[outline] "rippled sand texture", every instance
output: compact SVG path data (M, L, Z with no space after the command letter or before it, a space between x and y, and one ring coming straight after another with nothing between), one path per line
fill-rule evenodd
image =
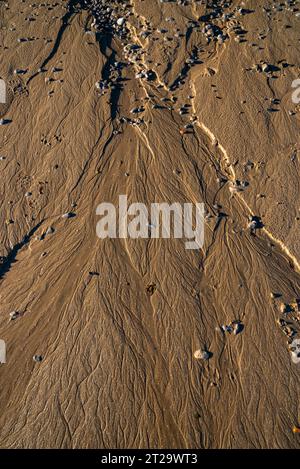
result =
M297 306L284 315L281 304L291 304L300 296L299 219L299 105L292 102L292 80L299 78L300 2L280 2L261 0L240 2L215 2L221 9L210 8L207 0L163 3L154 0L106 1L115 11L112 23L124 16L124 38L92 26L91 1L86 7L60 0L50 2L9 0L1 3L0 75L7 83L7 104L1 104L1 117L6 120L0 128L1 222L0 338L7 343L7 363L0 366L0 446L8 448L299 448L299 436L291 431L300 420L300 365L293 364L287 343L299 329ZM204 202L207 209L204 250L187 252L184 240L101 240L96 237L96 206L103 201L117 203L119 194L127 194L130 202ZM219 328L239 319L245 328L239 335L224 333ZM248 227L250 215L260 216L265 228L251 232ZM215 41L202 31L208 24L225 38ZM210 360L196 360L193 355L198 348L212 353ZM236 179L250 183L240 192L233 191ZM101 93L94 84L106 78L110 85ZM289 322L293 332L278 324L279 319ZM133 115L131 109L143 106L144 111ZM114 62L123 62L120 72L114 69ZM60 217L68 211L76 216L66 219ZM33 360L34 354L43 356L41 363ZM12 311L18 311L16 319L9 320ZM140 71L152 70L147 79ZM178 112L185 103L187 112ZM183 127L192 120L190 130Z

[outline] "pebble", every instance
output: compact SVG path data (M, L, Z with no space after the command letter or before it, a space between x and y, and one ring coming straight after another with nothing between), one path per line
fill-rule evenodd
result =
M44 357L41 355L34 355L33 358L34 361L37 362L42 362Z
M236 180L236 181L230 183L229 190L232 193L236 192L240 192L244 191L248 184L247 182L243 181Z
M231 325L222 325L221 328L223 332L228 332L230 335L233 331L233 329Z
M210 353L208 351L204 350L198 350L194 352L194 358L198 360L208 360L210 357Z
M136 107L138 108L133 108L130 112L133 114L137 114L143 112L144 112L144 108L142 107Z
M10 318L11 321L16 320L20 315L21 314L17 311L14 311L9 314Z
M14 74L20 75L25 74L27 73L28 69L15 69L14 72Z
M64 214L61 216L61 218L66 219L68 219L73 217L76 215L72 212L68 212Z
M97 82L96 81L95 86L98 90L103 91L108 88L108 84L106 80L101 80Z
M229 325L222 325L220 328L224 333L229 332L227 333L237 335L243 331L244 327L244 326L241 321L237 320L233 320ZM216 330L219 330L218 326L217 328L216 326Z
M252 232L258 229L261 229L263 226L262 221L261 223L260 217L256 216L251 216L250 218L250 222L248 226L249 228Z
M126 20L122 17L120 18L118 18L117 23L118 26L123 26L123 25L125 21Z
M234 335L237 335L242 332L244 328L243 324L239 321L238 321L234 323L233 324L233 331Z
M300 362L300 339L294 339L290 345L289 348L290 349L292 362L295 364L299 364Z
M275 299L280 298L281 294L277 292L271 292L270 295L272 299Z
M263 63L265 64L262 64L262 71L266 73L268 73L270 71L270 67L267 63Z

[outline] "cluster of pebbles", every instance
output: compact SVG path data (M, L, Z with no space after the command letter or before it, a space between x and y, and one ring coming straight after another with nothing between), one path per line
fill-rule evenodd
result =
M111 64L108 65L107 74L106 78L104 78L96 82L95 85L96 89L98 90L100 95L104 94L108 91L112 91L118 89L116 88L121 88L122 76L122 69L124 66L124 64L120 62L116 61Z
M294 364L300 363L300 340L297 336L300 330L300 299L297 298L293 301L289 303L280 303L279 308L281 315L282 316L277 319L277 323L281 331L287 338L287 344L290 351L292 360ZM280 295L272 293L271 296L275 300L280 297Z
M225 335L226 334L230 334L237 335L241 333L244 329L244 327L243 323L239 320L235 320L230 323L231 324L225 325L225 324L219 327L216 327L216 330L221 332ZM199 349L195 351L193 355L196 360L200 360L205 361L209 360L212 356L213 354L205 348L201 349Z
M129 20L132 15L132 5L126 1L113 1L107 4L106 0L82 0L80 3L81 7L90 11L93 19L87 32L94 31L100 34L108 34L119 37L122 40L124 56L129 62L139 65L138 77L147 80L155 80L156 76L154 71L142 65L145 50L135 40L132 44ZM212 41L223 43L228 37L223 22L230 20L230 13L225 14L224 10L229 7L231 2L221 1L208 3L205 8L210 12L197 20L188 22L186 31L181 31L178 27L176 32L172 32L172 37L165 36L164 40L169 40L171 41L175 38L185 37L193 31L201 31L206 37L208 43ZM200 48L195 47L185 63L184 68L176 81L173 85L173 90L177 88L182 84L187 73L190 68L199 61ZM166 29L155 29L149 21L145 21L140 27L139 36L143 39L159 34L166 35L169 31ZM98 84L101 91L107 89L108 84L103 82ZM181 1L176 4L183 6L188 6L191 2L187 1ZM165 20L170 23L174 22L174 18L170 17Z
M227 33L224 34L220 28L213 24L209 23L205 25L205 26L202 30L202 32L206 37L208 43L212 40L217 41L222 44L228 37Z
M236 335L240 334L243 331L244 327L244 326L240 320L235 320L230 323L231 324L225 325L223 325L219 328L216 329L218 330L220 329L224 334L226 333Z
M294 299L296 300L290 303L282 303L280 306L280 311L284 318L288 318L293 321L300 326L300 299ZM286 331L288 331L287 336L292 337L296 334L296 330L292 329L294 328L290 328Z
M251 14L255 11L245 8L243 2L238 6L233 6L231 1L222 0L218 1L197 1L197 4L205 6L205 14L199 16L197 20L189 20L184 29L176 27L175 19L171 16L163 19L174 29L154 27L149 20L141 17L135 18L132 5L128 0L107 2L106 0L80 0L80 8L88 10L91 14L92 20L86 28L86 32L94 31L99 34L107 34L113 37L119 37L123 48L123 56L126 61L135 65L137 69L136 78L154 82L157 78L155 65L159 67L160 63L150 65L151 60L147 60L147 49L142 42L149 38L148 48L153 46L159 35L163 36L164 47L166 52L180 46L180 38L186 38L194 32L203 34L207 43L223 44L232 35L237 42L246 42L246 32L240 20L246 15ZM182 69L173 83L168 84L164 82L170 92L174 92L185 83L185 79L190 69L196 64L201 62L201 54L203 50L201 45L195 45L185 62ZM103 95L107 90L120 86L121 79L119 65L110 69L111 75L100 80L96 84L96 89ZM295 0L290 0L276 6L264 9L271 14L286 9L297 12ZM263 62L253 66L253 70L270 76L280 69L276 66ZM189 0L172 1L162 0L162 3L169 3L191 7L193 2ZM132 36L133 26L137 19L139 26L135 37ZM240 191L245 189L241 186L234 186L231 191ZM267 35L267 31L262 31L260 37L262 41ZM76 7L71 6L76 12Z
M123 49L123 56L126 61L135 65L137 70L136 78L148 81L154 81L158 78L156 72L147 59L147 48L142 45L142 40L150 38L148 45L150 48L154 45L158 35L163 35L163 40L166 53L180 45L180 37L187 38L194 32L203 34L207 43L223 43L228 39L230 33L235 34L239 41L244 39L245 32L239 22L239 17L253 12L242 7L233 8L231 1L224 0L207 2L201 0L196 3L205 6L205 13L196 20L189 20L183 29L178 28L173 17L167 17L163 19L173 27L172 31L167 28L155 28L150 21L143 18L138 18L139 30L136 35L140 37L141 43L137 38L132 36L133 26L135 19L131 4L127 1L112 1L108 4L106 0L80 0L80 7L89 11L92 17L90 24L86 28L86 32L93 31L100 35L104 34L120 38ZM200 56L203 51L201 45L195 45L174 82L168 85L164 82L170 92L174 92L185 83L185 79L190 69L197 63L201 63ZM111 68L112 75L104 78L95 84L101 94L105 93L109 88L118 86L121 79L118 64L115 69ZM188 0L173 2L181 6L192 6L192 2ZM155 66L160 66L159 62ZM73 4L72 8L76 10Z
M92 29L100 33L114 34L123 39L127 37L128 31L126 25L126 20L130 13L131 4L124 2L113 1L108 3L107 0L80 0L81 7L90 11L93 17L93 20L91 24Z

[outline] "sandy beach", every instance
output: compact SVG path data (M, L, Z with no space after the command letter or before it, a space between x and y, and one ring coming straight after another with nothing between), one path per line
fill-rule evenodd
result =
M49 1L9 0L0 2L0 79L3 84L0 117L1 228L0 233L0 338L6 346L6 361L0 365L0 448L174 448L225 449L300 448L300 137L300 0L218 0L53 0ZM98 205L104 202L118 206L119 195L126 195L129 203L204 204L204 244L197 249L186 249L186 240L174 237L97 237ZM155 223L150 221L146 230L154 231Z

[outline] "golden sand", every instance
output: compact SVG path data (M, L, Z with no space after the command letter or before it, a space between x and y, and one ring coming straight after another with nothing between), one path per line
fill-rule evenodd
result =
M0 5L0 74L7 86L7 102L0 105L1 208L0 337L7 345L6 363L0 365L0 447L12 448L299 448L300 389L300 366L292 362L289 345L299 332L300 261L299 104L292 101L292 82L299 78L300 3L259 0L217 2L221 9L209 8L209 1L158 2L154 0L108 1L113 32L96 24L89 8L68 6L68 1L10 0ZM96 206L103 201L117 204L119 194L126 194L131 202L204 202L207 211L204 249L189 252L180 239L98 239L96 235Z

